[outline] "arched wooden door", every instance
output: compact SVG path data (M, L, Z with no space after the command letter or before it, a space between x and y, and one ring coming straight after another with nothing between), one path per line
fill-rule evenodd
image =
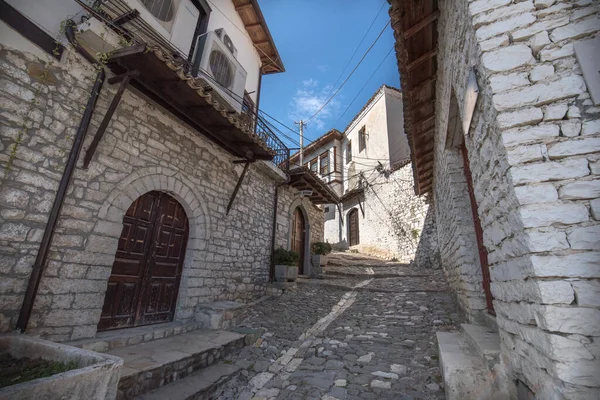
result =
M189 226L187 217L183 208L175 199L165 193L154 191L142 195L129 207L123 220L123 228L108 284L101 316L98 326L99 331L166 322L173 320L187 242Z
M300 208L298 206L294 211L292 224L291 243L291 250L298 253L300 257L299 262L299 274L303 274L305 242L305 234L306 226L304 216Z
M348 217L349 242L349 246L359 245L359 231L358 210L354 209L349 212Z

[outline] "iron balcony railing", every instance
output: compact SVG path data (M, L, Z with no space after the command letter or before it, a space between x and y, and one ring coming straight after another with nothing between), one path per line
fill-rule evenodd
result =
M189 73L200 68L189 59L187 54L176 48L166 39L155 30L133 9L123 0L73 0L85 9L89 14L102 22L113 31L128 45L139 45L158 46L165 52L172 55L184 68ZM289 164L290 150L279 138L274 132L271 125L260 115L256 107L249 106L243 98L232 93L232 96L242 104L242 111L239 116L242 123L271 149L276 153L272 161L277 166L285 171L289 170ZM201 78L206 80L207 84L231 92L228 88L223 87L208 73L204 73Z

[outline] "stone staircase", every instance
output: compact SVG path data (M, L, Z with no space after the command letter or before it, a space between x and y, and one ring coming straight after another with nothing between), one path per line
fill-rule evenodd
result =
M244 307L234 302L220 302L203 305L198 311L197 322L174 322L98 333L95 338L74 341L69 344L74 346L110 354L122 358L124 362L118 387L117 399L206 399L221 384L236 374L239 369L234 366L221 362L227 355L256 341L258 334L253 330L233 328L241 317Z
M461 324L461 332L437 332L437 336L440 358L440 366L444 381L447 400L509 400L509 396L504 368L500 360L500 339L496 330L492 327L469 324Z

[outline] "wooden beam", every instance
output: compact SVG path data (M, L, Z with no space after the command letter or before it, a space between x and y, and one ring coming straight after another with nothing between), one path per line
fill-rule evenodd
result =
M113 19L112 23L116 25L121 26L126 23L138 17L140 12L136 9L132 9Z
M416 121L413 122L413 125L417 125L421 126L429 124L433 122L434 124L435 120L435 113L433 113L420 120Z
M120 58L144 53L146 49L146 45L142 44L138 45L137 45L124 48L117 50L113 52L108 62L112 62Z
M244 4L237 6L235 6L235 10L238 11L243 10L249 8L253 8L252 3L246 3L248 4Z
M119 103L122 96L132 77L139 75L139 71L131 71L122 75L124 75L119 88L111 102L105 115L88 149L84 158L83 167L87 169L98 145L103 136L108 125Z
M229 212L236 197L242 182L244 178L251 161L247 161L241 174L236 185L232 194L226 210L226 214L227 216Z
M243 26L247 29L253 29L259 27L261 27L261 23L259 22L258 23L254 23L247 25L245 25Z
M415 94L436 81L436 77L435 75L431 77L426 79L417 85L408 89L409 95L411 98Z
M417 33L437 19L441 11L437 10L431 14L430 14L403 32L404 39L408 39Z
M407 69L409 71L413 70L414 68L436 56L438 51L437 47L430 50L424 54L408 64Z

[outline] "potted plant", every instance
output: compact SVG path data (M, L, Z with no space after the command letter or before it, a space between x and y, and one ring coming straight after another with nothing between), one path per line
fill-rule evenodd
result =
M273 256L274 257L275 271L275 280L278 282L295 281L297 277L298 273L298 268L297 263L299 259L299 255L295 251L286 250L280 247L281 248L276 249Z
M313 255L312 256L313 265L322 267L327 265L328 259L327 255L332 252L332 248L331 244L324 242L314 242L311 247Z

